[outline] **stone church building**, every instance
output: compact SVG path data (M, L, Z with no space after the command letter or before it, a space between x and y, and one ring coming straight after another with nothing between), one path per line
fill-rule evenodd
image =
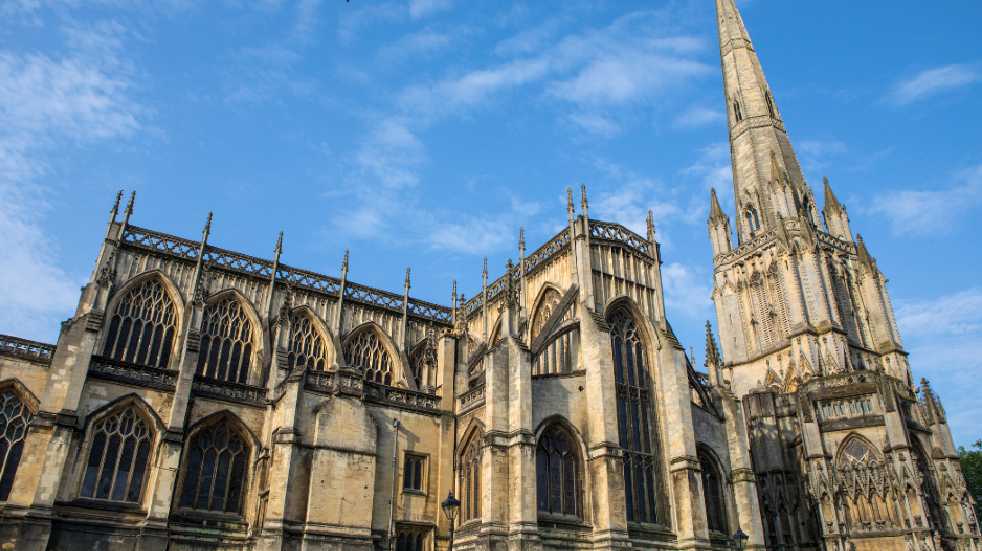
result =
M449 307L412 298L409 273L398 293L371 288L349 280L347 256L336 278L285 264L281 236L268 259L226 250L209 243L210 217L198 241L135 226L133 197L121 211L118 196L91 277L55 345L0 337L0 549L79 550L434 551L448 548L451 527L440 504L452 492L460 501L452 544L456 550L746 549L850 551L981 551L982 540L943 408L926 381L914 382L883 276L862 238L853 236L846 210L825 181L823 209L803 175L773 94L733 0L717 0L717 20L733 169L734 216L731 220L712 193L709 219L718 338L707 324L705 371L696 371L666 317L660 250L649 213L646 236L589 216L585 189L577 207L570 191L565 228L533 251L519 238L517 261L466 297L453 292Z

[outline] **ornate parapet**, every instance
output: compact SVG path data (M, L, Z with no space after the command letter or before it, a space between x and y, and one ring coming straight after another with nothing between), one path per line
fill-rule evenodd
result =
M242 403L260 407L267 404L266 395L266 389L262 387L197 377L193 381L192 392L196 395L236 403Z
M127 384L167 391L174 391L178 374L176 371L114 360L98 356L93 356L89 366L88 373L89 377L112 381Z
M29 360L49 365L56 347L53 345L6 335L0 335L0 355Z
M459 413L478 407L485 403L485 384L480 384L466 391L458 396L459 402Z
M365 382L364 395L365 400L383 405L396 407L424 413L439 413L440 397L435 394L431 394L405 389L382 385L370 382Z

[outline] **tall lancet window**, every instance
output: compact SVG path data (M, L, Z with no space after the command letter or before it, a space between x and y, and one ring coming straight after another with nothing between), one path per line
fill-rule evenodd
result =
M392 359L378 335L373 328L365 328L349 338L344 348L344 358L348 365L360 367L364 372L366 380L386 385L392 385L393 379Z
M0 501L6 501L12 488L13 481L17 471L23 450L24 442L28 426L33 416L33 412L14 390L8 387L0 391L0 436Z
M459 484L461 492L461 522L481 518L481 467L483 448L483 434L477 431L472 434L460 455L459 471L460 479Z
M656 487L657 444L654 440L650 375L647 366L647 352L638 328L630 312L624 306L616 307L608 316L616 385L619 443L623 451L625 496L628 521L652 523L657 522Z
M743 116L740 104L737 100L733 100L733 110L735 121L738 123L743 120Z
M209 305L205 309L201 332L201 341L197 369L197 374L204 377L224 381L243 384L247 382L250 368L253 358L253 326L240 301L233 295L225 299Z
M299 312L291 317L291 326L288 362L290 369L298 366L312 371L323 371L327 369L326 347L324 339L314 326L312 320L305 314Z
M116 304L107 331L103 354L111 359L154 367L167 368L169 361L176 329L177 317L175 304L160 279L150 278L128 291Z
M724 483L716 462L706 450L699 449L698 453L707 515L707 522L709 530L725 534L729 534L726 523Z
M745 211L745 218L748 230L751 236L753 236L760 230L760 220L757 212L755 208L751 206L748 206Z
M544 430L538 439L536 454L537 502L539 515L582 518L582 502L581 493L582 487L581 464L577 445L571 434L558 423L554 423Z
M776 117L775 109L772 95L771 95L770 91L765 90L764 94L765 100L769 115L773 118L777 118Z

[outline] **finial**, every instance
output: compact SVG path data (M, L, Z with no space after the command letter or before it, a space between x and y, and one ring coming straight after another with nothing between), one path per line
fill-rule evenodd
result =
M124 212L124 220L123 224L128 225L129 221L134 209L136 190L132 191L127 205Z
M210 234L213 217L213 212L209 210L207 217L206 223L203 229L202 234L202 242L207 243Z
M513 270L514 266L513 260L509 257L506 262L506 269L507 273L509 273Z
M278 235L274 248L274 252L277 257L282 253L283 247L284 232L281 230Z
M342 274L347 275L349 269L350 253L349 249L345 249L342 260L342 264L341 268Z
M110 223L115 223L121 201L123 194L123 190L119 190L116 195L114 203L111 209L111 214Z
M646 218L647 238L649 242L654 242L656 233L653 217L653 210L649 208Z
M405 279L404 283L406 292L410 289L411 285L411 268L407 266L405 273Z
M581 210L584 217L588 219L588 210L587 187L585 184L581 184Z
M526 245L525 236L525 232L524 227L520 227L519 232L519 239L518 244L519 252L519 256L523 258L525 255Z
M457 293L457 283L454 278L452 281L452 291L451 295L452 301L452 308L456 311L458 298Z
M486 255L483 259L482 280L486 286L488 276L488 258Z
M567 212L571 220L575 212L575 209L573 201L573 191L571 187L566 187L567 197Z

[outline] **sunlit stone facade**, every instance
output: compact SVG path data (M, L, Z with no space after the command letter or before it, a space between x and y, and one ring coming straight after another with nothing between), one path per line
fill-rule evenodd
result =
M3 549L244 550L443 550L449 545L450 526L439 505L451 491L462 502L454 526L454 550L731 549L735 531L745 532L747 549L980 551L979 534L943 410L926 383L915 387L882 275L861 239L853 240L846 211L826 184L824 220L803 177L748 35L731 0L718 0L717 9L733 158L737 241L714 193L709 218L719 338L707 329L705 373L695 370L666 318L659 249L650 213L645 236L590 216L585 188L576 207L570 191L564 229L533 251L520 235L516 261L465 298L453 289L449 307L412 298L410 273L398 293L373 289L350 280L346 255L337 278L291 267L278 240L269 259L224 250L209 242L211 217L198 241L135 226L133 198L121 211L118 197L92 274L55 346L0 337L0 543Z

